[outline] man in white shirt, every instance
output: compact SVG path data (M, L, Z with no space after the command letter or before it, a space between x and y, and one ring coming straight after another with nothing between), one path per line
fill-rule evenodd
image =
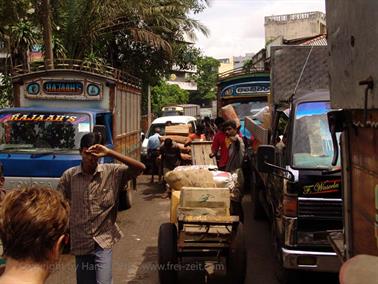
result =
M155 128L154 131L155 131L154 135L153 135L148 138L147 151L147 157L149 162L151 166L151 183L155 182L154 181L154 174L157 173L159 177L159 183L160 181L160 177L159 168L157 165L157 159L159 155L160 139L160 128Z

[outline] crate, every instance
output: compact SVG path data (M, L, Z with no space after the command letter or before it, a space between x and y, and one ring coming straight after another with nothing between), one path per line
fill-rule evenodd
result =
M212 142L210 141L193 141L191 146L192 152L192 164L195 165L210 165L216 167L217 165L215 158L210 158L209 155L211 152L211 146Z

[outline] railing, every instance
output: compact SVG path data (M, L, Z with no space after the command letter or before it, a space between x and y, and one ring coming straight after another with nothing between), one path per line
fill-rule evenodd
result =
M260 72L270 72L265 69L265 68L253 66L250 68L240 67L221 73L218 75L218 79L225 79L229 77L234 77L240 75L252 74Z
M141 80L138 78L118 69L108 66L96 63L93 63L86 61L70 59L55 59L53 64L54 68L51 68L51 64L43 62L34 62L30 64L26 69L24 65L19 65L14 67L12 71L12 76L17 76L26 74L34 72L38 72L50 70L73 70L94 73L116 81L122 81L122 82L137 88L141 88Z
M289 14L283 15L269 16L265 17L265 24L276 22L285 22L299 20L312 19L316 19L321 18L319 19L325 20L326 18L325 14L321 12L306 12L308 13L303 13Z

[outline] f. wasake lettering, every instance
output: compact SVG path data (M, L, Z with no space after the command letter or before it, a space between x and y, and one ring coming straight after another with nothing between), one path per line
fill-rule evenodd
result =
M325 193L338 192L341 188L341 180L340 179L334 180L318 182L312 185L307 185L303 186L303 194L316 194Z

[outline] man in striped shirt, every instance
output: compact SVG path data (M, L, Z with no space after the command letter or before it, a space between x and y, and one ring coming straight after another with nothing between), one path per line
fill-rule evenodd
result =
M76 275L78 284L98 283L96 284L112 284L112 246L123 236L116 222L119 191L125 187L128 181L141 173L146 168L143 164L129 157L123 155L100 144L101 138L100 133L88 133L82 137L80 145L80 153L82 157L81 165L66 170L60 180L58 188L69 201L71 208L70 223L71 253L76 256ZM122 163L99 164L98 159L109 155Z

